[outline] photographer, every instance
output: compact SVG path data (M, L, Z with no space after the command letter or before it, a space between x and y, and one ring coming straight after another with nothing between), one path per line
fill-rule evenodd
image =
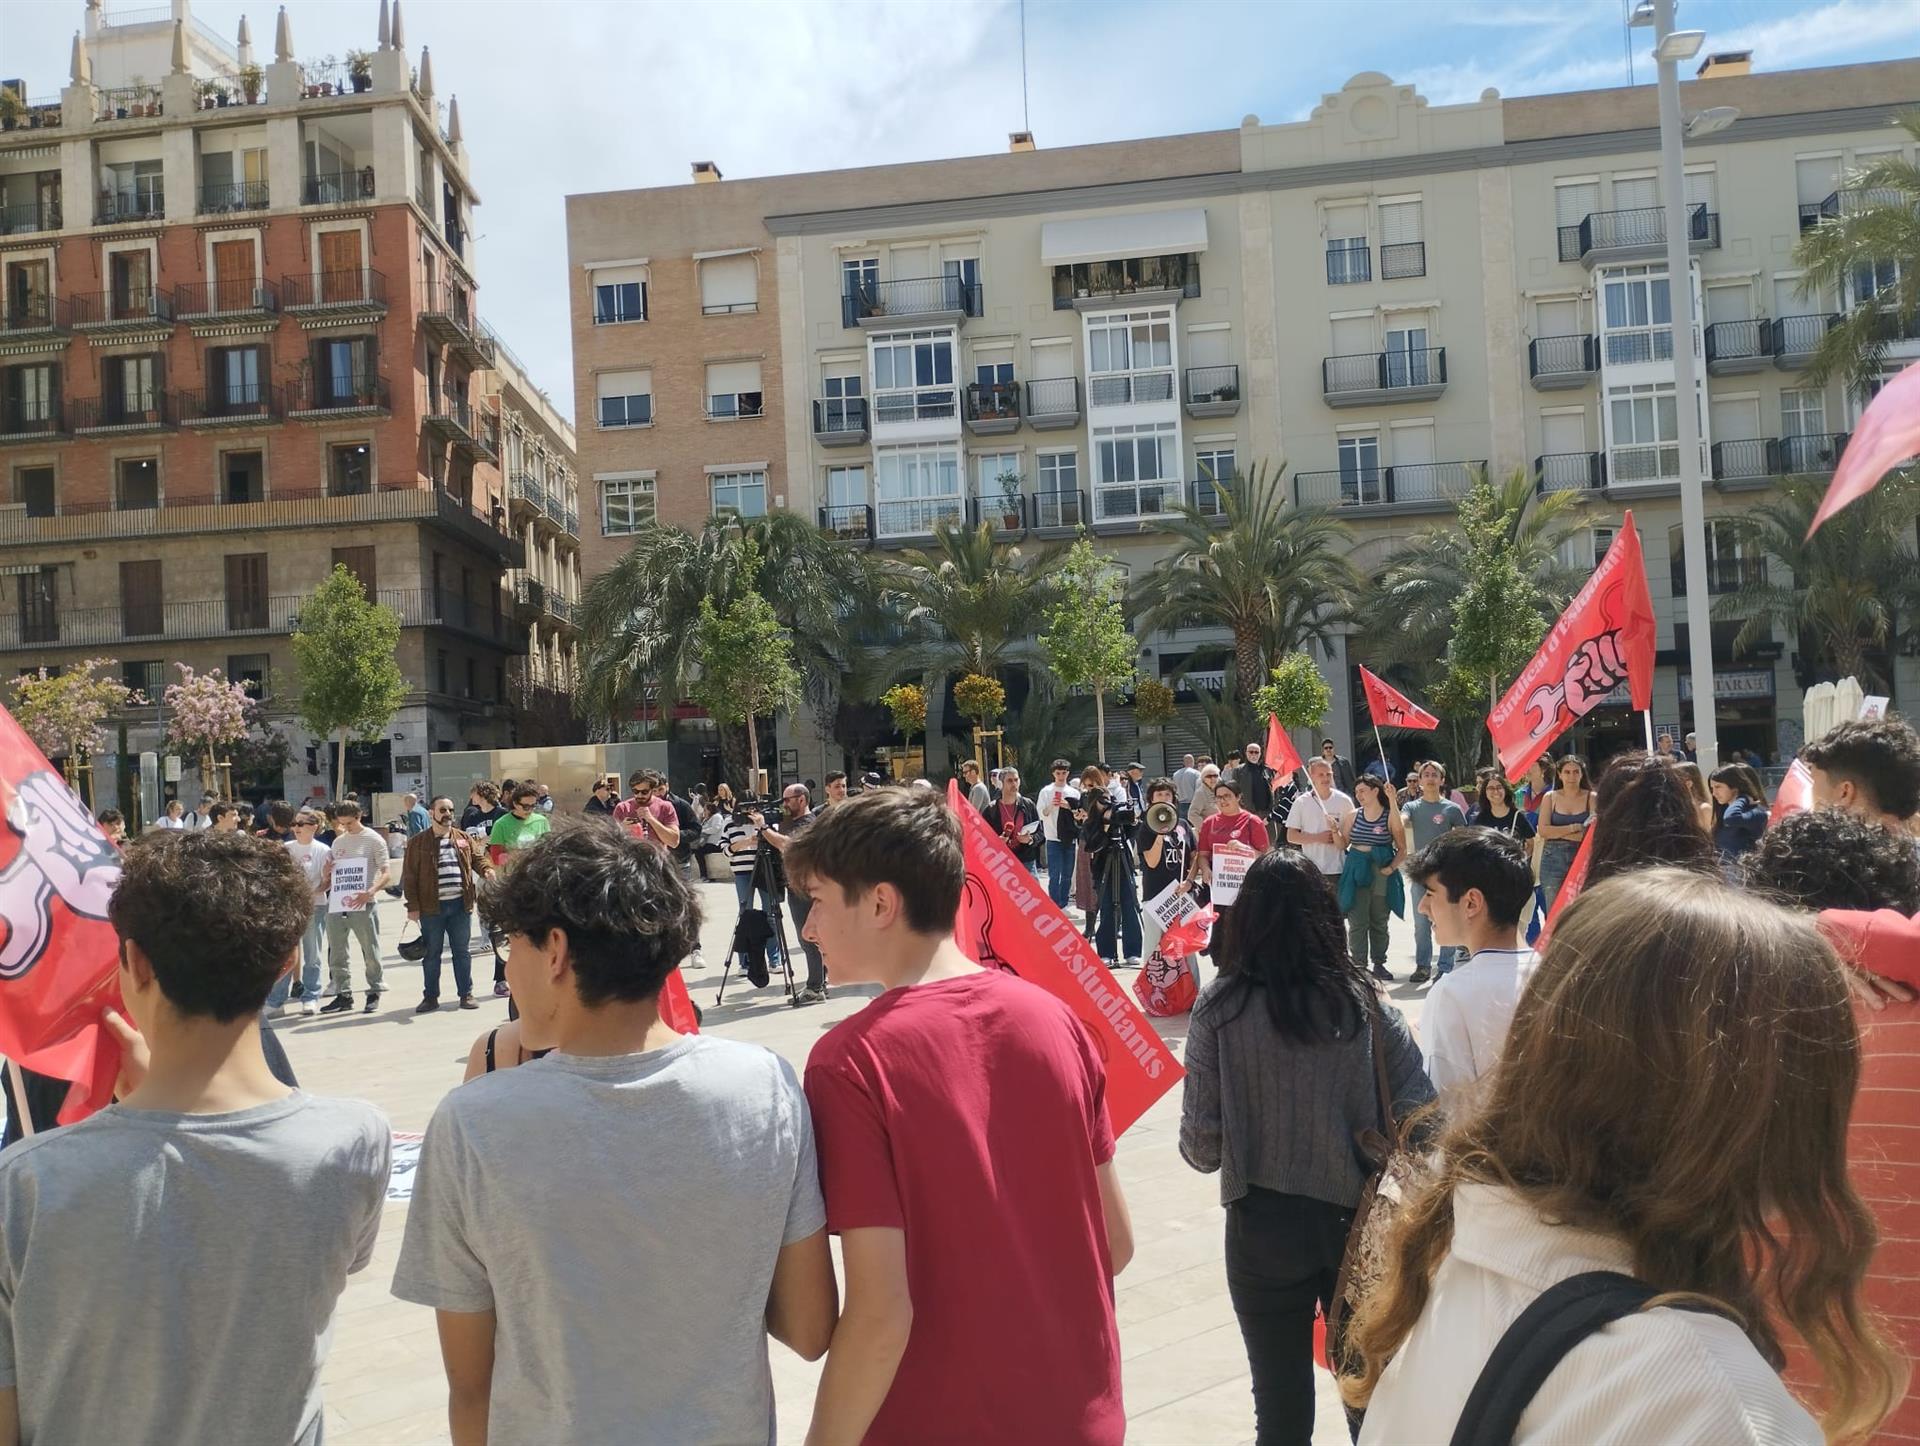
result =
M1018 860L1037 876L1037 860L1039 855L1040 821L1035 803L1020 793L1020 775L1014 767L998 769L999 797L979 810L988 823L998 834Z
M756 843L763 842L772 850L769 860L774 895L785 900L792 912L795 928L800 935L807 964L807 979L799 1003L820 1003L827 998L824 959L819 947L805 938L805 928L812 905L811 897L802 892L793 892L787 888L782 855L793 839L813 823L815 815L810 808L810 796L804 785L796 783L787 786L782 795L780 812L770 823L758 812L753 813Z
M1176 789L1172 779L1163 777L1152 780L1145 788L1147 812L1151 812L1156 803L1166 803L1175 809L1175 822L1170 830L1157 832L1144 814L1135 834L1141 866L1141 897L1149 901L1185 877L1195 844L1195 834L1179 813Z
M1140 814L1127 804L1115 800L1106 788L1083 786L1082 798L1073 815L1079 824L1080 840L1087 852L1091 880L1096 896L1095 948L1104 962L1115 968L1119 957L1115 952L1116 911L1126 965L1139 968L1142 943L1139 900L1135 890L1131 842Z

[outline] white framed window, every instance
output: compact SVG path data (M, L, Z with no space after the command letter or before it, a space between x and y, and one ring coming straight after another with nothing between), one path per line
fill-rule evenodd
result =
M761 370L759 361L733 361L707 364L706 371L707 416L709 420L728 421L763 416L764 399L761 387Z
M1676 395L1671 383L1610 388L1608 395L1609 478L1614 482L1625 483L1673 479L1679 476L1679 458Z
M703 315L718 315L757 311L757 262L752 253L710 258L699 261Z
M1218 515L1223 511L1219 497L1220 485L1234 479L1237 467L1236 451L1233 447L1217 444L1196 449L1195 461L1193 506L1204 514Z
M626 267L597 270L591 273L594 286L594 324L603 325L642 321L647 320L647 301L648 279L645 268Z
M962 521L965 513L959 452L955 445L935 445L880 448L874 456L874 479L877 535L882 537L928 535L943 521Z
M1565 537L1556 550L1557 558L1563 566L1584 570L1596 569L1612 545L1617 530L1609 525L1572 532Z
M1164 309L1150 311L1088 315L1086 322L1090 406L1111 405L1171 400L1174 396L1172 310Z
M1036 528L1077 527L1086 521L1080 493L1077 450L1040 452L1036 458L1036 491L1031 501L1033 513L1032 525Z
M1669 284L1665 271L1642 266L1607 271L1602 285L1601 326L1605 361L1612 366L1671 360L1673 344Z
M1838 445L1828 433L1824 392L1818 389L1788 389L1781 392L1781 462L1784 470L1791 473L1817 473L1831 471L1838 455Z
M950 329L878 334L871 339L874 419L877 423L898 423L952 418L958 416L954 361L954 332Z
M822 375L821 430L825 432L858 431L866 425L864 410L864 378L856 371Z
M1174 422L1094 429L1092 448L1095 461L1094 516L1095 522L1169 514L1177 503L1181 492Z
M656 518L655 481L651 474L637 473L598 477L602 536L630 536L653 524Z
M1017 494L1023 489L1022 454L1018 451L975 453L972 458L976 497L988 504L997 503L1009 486L1001 478L1011 476L1011 490Z
M1371 280L1370 255L1368 249L1368 203L1363 200L1328 205L1324 212L1327 241L1327 280L1330 285L1351 284Z
M1044 494L1055 494L1076 491L1078 487L1078 463L1077 450L1041 452L1036 458L1036 472L1039 491Z
M1380 440L1377 432L1343 434L1338 441L1337 453L1340 478L1340 497L1342 505L1358 505L1381 502L1383 498L1383 481L1380 462Z
M1387 316L1385 326L1385 377L1388 386L1425 386L1439 377L1437 353L1430 345L1430 334L1427 317L1421 313L1401 313Z
M867 469L864 463L827 467L825 494L827 507L834 512L864 506L867 501Z
M1616 176L1612 183L1612 209L1616 211L1655 209L1660 205L1658 175Z
M863 300L870 305L877 297L879 263L878 256L846 257L841 260L843 317L850 326L856 300Z
M653 420L650 371L602 372L596 377L597 423L603 429L649 426Z
M745 518L766 516L766 473L760 469L709 473L708 477L711 496L711 509L714 516L726 513Z
M1424 243L1422 199L1413 197L1381 202L1379 206L1380 228L1380 276L1384 280L1425 276L1427 270Z

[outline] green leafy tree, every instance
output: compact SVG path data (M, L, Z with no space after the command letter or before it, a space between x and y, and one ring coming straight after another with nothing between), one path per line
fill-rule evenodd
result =
M892 653L895 675L925 676L939 683L956 674L996 675L1037 656L1031 637L1031 620L1044 616L1051 601L1051 588L1040 566L1050 554L1029 555L1021 548L996 541L992 521L973 527L948 522L938 525L931 549L906 549L882 569L882 582L892 604L904 614L910 637Z
M1477 479L1460 503L1457 526L1465 547L1465 582L1452 604L1452 627L1446 655L1448 674L1485 684L1488 710L1498 701L1501 689L1530 661L1546 629L1546 597L1522 565L1501 496L1483 475Z
M1066 695L1054 675L1043 669L1034 671L1027 694L1020 707L1003 723L1012 757L1029 776L1025 779L1030 791L1036 792L1047 778L1046 767L1054 757L1082 758L1092 734L1092 703L1087 697Z
M1254 712L1260 718L1274 718L1284 729L1311 728L1322 722L1332 701L1332 691L1312 658L1304 652L1291 652L1281 657L1270 671L1270 681L1254 692Z
M898 683L884 692L878 701L888 710L896 727L903 735L907 751L911 751L913 736L917 733L924 735L927 723L928 705L925 691L916 684Z
M970 673L960 678L954 685L954 702L963 715L972 719L980 729L984 730L990 721L1005 712L1006 694L1004 686L995 678L975 673Z
M1151 727L1160 727L1172 721L1177 713L1176 699L1173 689L1157 679L1147 678L1138 682L1134 694L1134 715L1137 723Z
M404 700L405 682L397 661L400 620L395 610L369 600L359 580L343 564L336 564L328 578L303 602L292 638L301 720L318 735L337 739L336 795L345 791L346 742L353 736L371 740L384 730Z
M1095 551L1088 538L1077 540L1055 573L1054 602L1048 613L1048 628L1039 642L1055 674L1070 687L1088 687L1093 691L1099 757L1106 758L1104 695L1110 689L1124 689L1135 679L1138 645L1127 627L1124 605L1118 591L1119 569Z
M756 548L749 543L741 560L739 593L722 611L711 598L703 598L694 638L700 672L692 687L692 696L722 723L745 723L748 742L748 792L757 791L759 762L757 717L795 706L803 683L794 661L794 643L774 612L773 606L755 587L760 561Z

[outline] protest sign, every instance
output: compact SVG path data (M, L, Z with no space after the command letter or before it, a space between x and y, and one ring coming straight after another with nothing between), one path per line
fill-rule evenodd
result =
M1215 908L1230 906L1236 900L1246 874L1256 857L1254 849L1238 841L1230 840L1214 846L1211 856L1210 900Z
M335 855L328 900L328 913L334 914L360 911L366 907L364 903L357 904L349 902L367 891L370 873L368 860L361 858L343 858Z

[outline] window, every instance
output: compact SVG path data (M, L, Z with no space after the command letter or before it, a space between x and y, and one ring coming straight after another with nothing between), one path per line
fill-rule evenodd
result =
M878 257L863 257L859 258L846 258L842 259L843 298L852 298L860 296L872 297L876 294L878 282Z
M267 553L251 553L225 556L225 589L227 625L230 630L263 630L268 620Z
M101 421L106 425L122 425L158 419L156 387L156 357L149 355L108 358L101 365L106 406Z
M975 484L975 496L983 502L983 512L990 512L1009 493L1016 497L1021 493L1023 481L1020 452L1012 452L976 454L972 459Z
M264 501L264 454L259 451L235 451L221 454L217 464L218 500L226 505Z
M650 371L600 373L596 378L599 427L606 428L649 426L653 421Z
M436 653L436 675L437 691L444 695L450 693L449 678L450 657L448 651L440 648Z
M165 684L164 660L153 659L149 660L128 660L122 662L122 685L141 693L149 703L157 704L163 696Z
M831 513L864 506L867 499L867 472L864 465L828 467L826 477L826 504Z
M955 448L948 446L881 448L874 458L877 534L883 537L930 534L940 521L960 521L964 515L959 458Z
M263 366L262 349L255 347L210 349L207 360L207 415L212 416L251 412L258 409L265 399L262 380Z
M1138 426L1096 429L1093 434L1093 453L1095 462L1094 521L1162 515L1171 511L1181 495L1173 422Z
M1872 300L1885 292L1888 302L1895 301L1894 292L1899 280L1899 266L1895 260L1887 259L1881 261L1860 264L1853 269L1850 288L1852 304L1856 305Z
M1757 554L1750 555L1743 549L1742 539L1729 521L1709 519L1705 525L1708 593L1717 595L1735 591L1748 583L1764 581L1766 574L1765 559ZM1683 528L1670 527L1668 536L1671 593L1675 599L1687 597L1686 552Z
M1341 502L1346 505L1376 503L1383 500L1378 435L1374 433L1344 435L1338 441L1338 452Z
M163 635L165 628L162 563L158 560L122 561L119 565L123 632L128 637L151 637Z
M1678 478L1679 456L1675 391L1672 386L1647 385L1612 389L1607 400L1610 459L1609 475L1614 482L1631 482Z
M1586 219L1599 210L1599 182L1595 180L1555 182L1555 219L1558 232L1558 254L1561 261L1578 261L1583 251L1581 232Z
M1668 277L1643 266L1607 272L1603 287L1602 324L1605 361L1612 366L1672 359L1672 331Z
M360 495L372 491L371 449L368 443L332 445L328 450L328 496Z
M746 518L758 517L766 515L766 475L764 471L715 472L709 475L713 514L729 513Z
M5 386L0 402L5 410L0 415L0 433L38 430L54 419L56 392L55 367L49 363L8 368L4 374Z
M1381 204L1379 210L1381 229L1381 279L1418 277L1426 274L1423 232L1422 201L1418 198Z
M1368 250L1368 205L1364 202L1328 206L1326 212L1327 252L1327 284L1338 285L1364 282L1371 279L1370 257Z
M1424 319L1403 316L1388 319L1386 333L1385 378L1388 386L1424 386L1436 379L1433 361L1435 353L1429 347L1429 333Z
M1216 446L1197 450L1195 456L1195 505L1201 512L1216 515L1222 511L1218 495L1220 483L1232 481L1236 472L1236 451L1230 447Z
M620 268L593 272L595 305L594 324L599 325L643 321L647 318L647 283L644 271L631 268Z
M1836 441L1827 435L1824 392L1816 389L1782 390L1781 397L1781 445L1783 470L1792 473L1811 473L1831 470L1838 454Z
M23 505L27 517L50 517L56 514L55 470L50 467L20 468L15 474L15 502Z
M371 405L373 398L373 340L367 336L316 341L313 353L313 405L318 408L341 408ZM432 372L428 378L430 395L438 392Z
M226 676L230 682L239 683L255 698L265 698L268 694L271 659L268 653L246 653L227 656Z
M57 597L57 569L51 565L43 565L37 570L16 574L16 598L21 624L21 641L25 643L46 643L58 641L60 632Z
M1037 471L1039 490L1044 494L1055 494L1074 491L1078 485L1077 451L1043 452L1037 457Z
M1090 405L1111 405L1173 399L1172 316L1170 311L1092 315L1087 318L1089 397Z
M861 400L864 386L863 379L858 373L823 376L822 431L830 433L859 430L866 424Z
M1572 532L1556 548L1556 557L1563 566L1584 571L1597 568L1611 547L1617 530L1610 525Z
M1086 521L1078 484L1078 466L1077 451L1042 452L1037 458L1037 490L1032 500L1033 526L1039 528L1078 527Z
M703 313L710 315L757 311L757 263L752 254L707 258L699 263Z
M154 458L120 459L116 469L116 510L146 510L158 507L158 461Z
M599 479L602 536L632 536L655 521L655 485L652 477L625 476Z
M957 414L954 365L954 340L952 331L925 331L874 336L871 351L876 422L906 422L951 418Z
M975 382L984 392L994 388L1010 387L1014 381L1014 367L1011 359L1004 361L977 362L975 368Z
M377 578L376 547L369 545L348 547L336 547L331 550L330 567L344 567L361 585L367 597L372 600L377 597Z
M707 367L707 415L710 420L729 420L758 417L763 414L763 395L761 389L761 369L758 361L735 361L720 363L709 363Z

